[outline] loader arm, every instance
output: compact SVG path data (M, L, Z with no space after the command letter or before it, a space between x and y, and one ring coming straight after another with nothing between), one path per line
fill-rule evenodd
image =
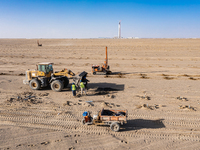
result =
M71 70L65 69L62 70L58 72L56 72L52 75L57 76L65 76L69 78L73 78L71 77L75 76L75 72L74 74Z

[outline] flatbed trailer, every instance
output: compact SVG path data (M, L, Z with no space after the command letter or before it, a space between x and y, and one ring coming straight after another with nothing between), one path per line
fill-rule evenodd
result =
M128 111L126 110L113 110L103 109L98 112L98 115L93 115L93 119L88 112L84 112L83 114L84 118L82 121L83 124L87 124L88 125L92 124L95 125L109 125L111 129L111 130L116 132L119 131L121 125L125 124L126 122L127 124Z

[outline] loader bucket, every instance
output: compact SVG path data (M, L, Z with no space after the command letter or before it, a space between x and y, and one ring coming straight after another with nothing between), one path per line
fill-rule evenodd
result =
M84 71L79 74L77 74L74 78L73 76L73 80L76 86L79 87L80 81L81 79L82 81L83 77L86 77L88 73Z

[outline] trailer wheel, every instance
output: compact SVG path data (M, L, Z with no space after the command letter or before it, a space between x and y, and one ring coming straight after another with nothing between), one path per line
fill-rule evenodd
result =
M93 75L96 75L96 72L93 72Z
M82 124L85 125L86 124L85 119L82 119Z
M41 85L40 81L37 79L32 79L29 84L30 88L34 90L36 90L40 89Z
M60 92L63 88L64 87L63 82L60 81L60 80L56 80L51 83L51 88L53 91Z
M67 87L69 83L69 79L66 77L62 78L64 79L64 88L66 88Z
M117 132L119 131L120 127L120 125L116 122L115 122L111 124L110 127L112 131Z
M111 74L113 72L109 71L106 71L106 75Z

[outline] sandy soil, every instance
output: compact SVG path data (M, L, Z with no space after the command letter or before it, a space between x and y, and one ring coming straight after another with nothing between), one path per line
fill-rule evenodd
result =
M0 39L0 149L70 149L146 149L199 149L200 145L200 96L199 92L200 86L200 39L83 39L39 39L43 47L38 47L35 39ZM53 92L50 88L46 88L36 91L30 89L28 85L23 84L25 70L30 69L35 69L38 62L54 62L54 70L58 71L64 68L70 69L76 73L83 71L88 71L89 86L88 95L74 98L70 90L70 86L61 92ZM108 126L84 126L81 124L82 114L85 111L91 111L92 115L97 113L102 107L112 109L128 109L128 123L120 128L120 132L112 132ZM91 75L91 64L102 64L105 58L105 46L108 46L109 65L113 74L108 76L102 75ZM108 91L101 91L98 89L109 89ZM32 98L27 99L28 96L32 96ZM92 101L90 104L85 101Z

